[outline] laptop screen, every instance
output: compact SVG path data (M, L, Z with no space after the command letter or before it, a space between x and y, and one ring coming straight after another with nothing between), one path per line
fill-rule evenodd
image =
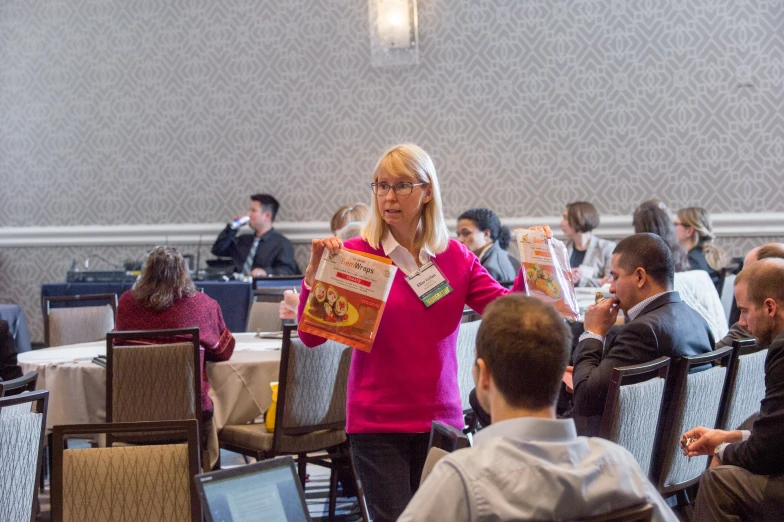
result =
M203 474L196 477L204 502L207 519L216 522L242 522L262 520L273 522L308 522L310 519L307 513L299 480L295 474L292 459L288 457L265 461L228 470Z

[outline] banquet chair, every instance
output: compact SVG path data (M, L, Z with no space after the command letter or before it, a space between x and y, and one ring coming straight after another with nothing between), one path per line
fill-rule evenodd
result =
M579 519L579 522L647 522L651 521L653 513L653 505L646 503L618 510L600 515Z
M346 419L346 391L352 348L330 341L314 349L307 348L298 338L291 338L297 327L284 326L274 431L270 434L263 423L224 426L218 436L221 448L261 460L281 455L296 455L299 476L304 489L306 476L306 464L310 462L331 468L329 512L330 521L334 518L337 493L337 472L340 464L350 461L348 443L345 431ZM361 486L353 473L361 507L364 499ZM328 450L327 457L311 457L307 454Z
M49 391L40 390L9 397L0 398L0 519L4 522L28 522L35 519L37 508L37 490L36 486L40 479Z
M677 505L689 504L689 500L686 496L686 489L698 482L709 463L708 456L703 456L688 458L682 455L680 444L681 437L687 431L698 426L714 428L718 425L719 419L720 407L728 391L729 379L728 365L733 351L733 347L726 347L705 354L681 357L674 365L667 392L671 394L669 403L665 395L665 402L671 405L668 412L664 414L664 424L654 451L652 481L664 497L676 496ZM692 371L696 367L712 365L702 371Z
M726 401L722 406L719 425L723 430L736 430L749 418L760 411L760 404L765 394L765 366L768 350L756 345L753 339L733 341L733 353L729 365L729 392L726 397Z
M155 422L88 424L55 426L53 430L54 448L53 453L54 461L52 483L52 521L57 522L68 520L143 520L153 522L198 522L202 520L201 507L192 477L200 472L198 422L192 419ZM130 438L141 433L158 433L160 438L179 442L155 445L76 449L66 449L63 443L66 436L107 434L117 438Z
M100 294L65 296L43 296L42 301L42 307L44 314L44 334L46 347L60 346L100 340L104 339L107 333L114 329L117 304L117 295L112 293ZM99 306L51 307L52 303L59 303L69 305L76 303L88 303L105 301L107 304Z
M470 443L465 434L461 431L451 426L442 423L438 421L433 421L431 428L428 451L424 467L421 475L420 484L424 481L431 472L436 463L447 454L463 448L469 447Z
M613 369L599 435L627 449L635 458L644 474L650 476L652 455L659 427L665 389L670 362L670 358L665 356L647 363Z
M463 320L459 326L457 342L458 385L460 393L463 411L465 427L465 433L474 432L477 428L477 421L469 402L469 394L475 386L472 371L476 356L475 346L478 329L481 323L481 316L469 309L463 312Z
M249 314L246 331L251 332L277 332L282 330L282 321L280 317L280 300L273 302L253 302Z
M202 420L201 403L201 374L199 329L195 327L163 330L110 332L106 339L106 419L108 423L124 422L183 420L199 419L200 444L206 442L207 428ZM135 432L123 435L122 442L131 443L154 443L160 441L160 435ZM111 434L107 439L107 444L117 439ZM157 339L162 344L154 344Z

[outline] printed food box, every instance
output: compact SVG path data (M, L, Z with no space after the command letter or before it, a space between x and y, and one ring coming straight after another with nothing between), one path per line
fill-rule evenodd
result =
M389 259L342 248L336 255L331 255L325 250L318 268L317 274L298 327L303 331L327 338L367 352L371 351L389 292L397 269Z
M564 317L571 320L579 320L579 310L578 306L565 245L553 237L549 226L539 226L528 229L515 229L523 269L526 281L527 294L553 304Z

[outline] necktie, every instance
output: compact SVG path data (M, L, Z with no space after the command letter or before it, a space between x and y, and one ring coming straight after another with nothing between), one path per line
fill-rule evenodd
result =
M255 256L261 237L256 237L251 248L243 266L242 272L245 276L249 275L252 269Z

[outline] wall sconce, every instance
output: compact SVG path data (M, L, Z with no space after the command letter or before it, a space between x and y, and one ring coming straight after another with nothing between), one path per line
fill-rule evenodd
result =
M419 57L418 48L418 31L417 0L368 0L371 50L371 59L373 67L388 67L412 65L417 65Z

